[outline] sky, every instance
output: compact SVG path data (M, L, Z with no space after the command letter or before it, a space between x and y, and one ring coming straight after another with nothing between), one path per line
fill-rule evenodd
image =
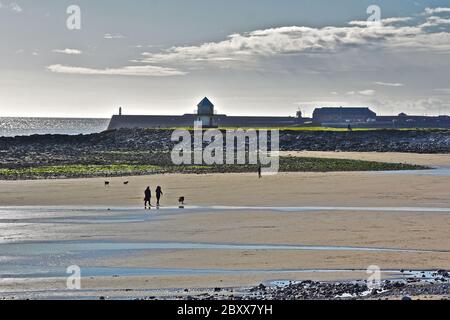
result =
M57 0L0 0L0 116L83 117L109 117L122 107L125 114L177 114L192 113L201 99L207 95L215 105L218 112L230 115L295 115L299 109L308 117L317 106L366 106L381 114L397 114L401 112L420 115L450 114L450 2L446 0L235 0Z

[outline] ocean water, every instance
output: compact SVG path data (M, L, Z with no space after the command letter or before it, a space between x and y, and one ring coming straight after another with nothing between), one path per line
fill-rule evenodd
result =
M0 117L0 136L8 137L15 136L26 136L38 134L65 134L72 135L96 133L106 130L111 119L75 118L4 118Z

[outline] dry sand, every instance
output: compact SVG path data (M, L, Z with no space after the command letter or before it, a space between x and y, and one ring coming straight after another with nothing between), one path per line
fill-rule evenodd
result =
M155 190L156 185L161 185L164 191L163 205L177 205L179 196L185 196L188 204L193 205L300 206L394 206L449 207L449 177L444 177L409 174L390 174L363 172L345 172L341 173L283 173L258 180L256 174L158 175L125 178L131 183L127 186L123 185L124 178L114 178L108 179L111 183L111 187L104 187L104 179L51 180L37 181L0 181L0 206L50 206L54 205L79 206L100 206L104 207L127 206L143 206L144 188L149 185Z

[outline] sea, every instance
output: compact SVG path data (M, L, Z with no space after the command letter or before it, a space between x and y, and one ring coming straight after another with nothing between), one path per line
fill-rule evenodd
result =
M70 135L88 134L101 132L107 129L110 119L78 118L31 118L22 117L18 118L12 117L0 117L0 137L28 136L33 135L55 134Z

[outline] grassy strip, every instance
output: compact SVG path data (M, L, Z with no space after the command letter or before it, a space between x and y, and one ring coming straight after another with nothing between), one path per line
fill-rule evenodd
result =
M202 165L190 165L176 166L172 165L126 164L98 165L84 165L77 165L40 166L10 169L0 169L0 179L7 180L66 178L97 177L127 176L136 175L142 175L162 173L194 173L198 174L213 173L232 173L253 172L257 172L257 165L214 165L210 166ZM331 172L354 171L382 171L405 170L415 170L426 169L426 167L413 165L354 160L318 158L288 157L280 157L280 172Z

